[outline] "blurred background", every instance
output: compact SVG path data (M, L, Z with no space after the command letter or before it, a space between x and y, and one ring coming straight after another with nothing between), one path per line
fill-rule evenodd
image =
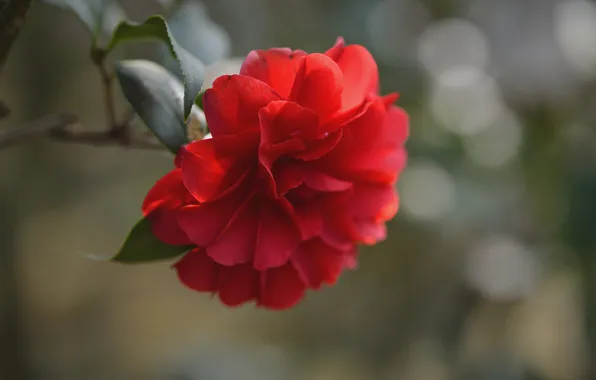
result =
M122 5L131 20L140 21L155 13L166 14L178 39L208 64L207 82L219 74L237 71L243 58L251 49L287 46L313 52L329 49L337 36L368 46L379 64L383 92L401 92L399 104L411 114L410 162L399 182L402 209L389 225L388 240L374 247L362 248L359 270L345 273L336 286L309 293L303 302L289 311L273 312L248 306L233 310L179 285L170 263L129 266L91 260L90 256L113 256L140 215L140 205L148 188L173 166L168 152L76 145L38 139L0 151L0 380L225 380L229 379L256 380L571 380L596 379L596 2L584 0L223 0L184 1L124 0ZM13 111L0 127L14 127L49 113L73 112L89 130L106 126L99 77L89 58L89 35L76 17L62 9L35 2L0 79L0 97ZM144 57L171 64L156 44L120 48L113 59ZM123 97L118 94L118 111L127 109Z

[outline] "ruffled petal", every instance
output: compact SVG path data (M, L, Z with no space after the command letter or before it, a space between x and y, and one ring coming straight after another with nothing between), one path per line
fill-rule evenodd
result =
M317 138L318 115L315 112L292 101L273 101L259 111L259 115L261 130L261 146L270 146L292 139L313 139Z
M340 180L334 177L323 172L312 169L310 170L304 170L303 175L303 180L306 185L311 188L318 191L325 192L329 192L344 191L349 189L352 187L352 183L347 181Z
M337 62L345 46L345 42L344 38L340 36L336 40L335 45L324 53L328 56L332 59Z
M292 264L288 262L286 265L270 269L261 273L260 286L260 292L258 300L258 305L265 308L282 310L289 308L297 304L303 297L305 292L306 286L299 276L296 270Z
M231 307L235 307L257 298L260 285L260 273L252 268L248 263L244 265L237 265L230 267L221 267L220 275L218 280L219 292L219 297L223 304Z
M394 186L359 182L354 185L354 189L348 206L351 214L358 218L365 217L376 221L383 222L392 218L397 211L398 203L397 191Z
M260 212L260 219L254 257L254 267L258 270L265 270L269 268L281 266L285 264L300 242L300 236L299 231L293 220L280 206L269 200L265 199L261 199L259 206Z
M177 219L180 208L188 202L192 202L192 198L184 186L180 169L175 169L164 176L152 187L146 196L142 206L142 212L151 222L151 228L154 235L161 241L167 244L174 245L184 245L191 244L190 240L185 232L179 225Z
M338 250L324 243L321 239L316 238L301 243L296 252L292 257L292 262L304 282L310 287L314 289L320 288L323 283L332 284L336 282L344 266L345 260L345 256L344 252Z
M281 99L280 95L267 84L252 77L241 75L227 75L216 78L211 89L206 90L203 100L204 110L209 129L214 138L229 134L237 134L243 132L257 130L259 125L258 110L272 101Z
M245 203L234 215L220 236L206 247L207 254L216 262L223 265L228 266L247 263L252 261L255 254L255 248L257 241L257 231L258 223L255 221L259 214L259 204L253 199Z
M157 209L174 209L183 205L188 198L189 193L182 180L182 173L180 169L176 169L171 171L158 180L152 188L150 189L145 198L142 205L142 211L145 216L151 213Z
M343 86L343 76L341 71L337 64L330 58L323 54L314 53L306 56L302 58L300 68L297 74L288 99L296 102L302 106L310 109L316 112L322 120L326 120L341 107Z
M357 107L361 105L369 94L377 94L379 85L378 67L373 57L367 49L360 45L349 45L342 48L341 43L326 53L334 58L340 68L343 75L344 90L342 94L342 109L345 110Z
M178 223L192 242L199 246L205 246L211 243L221 234L232 218L234 214L245 201L247 197L245 188L241 188L229 195L212 202L184 206L178 213Z
M212 201L224 195L240 185L251 165L251 155L256 155L258 140L258 133L249 133L195 141L187 145L186 150L183 154L182 163L182 176L185 186L196 199L200 202Z
M344 127L342 131L342 138L334 148L319 161L322 168L341 179L353 181L363 180L384 183L394 183L405 164L405 151L402 146L407 128L407 118L403 117L405 113L388 113L386 107L381 98L377 98L368 104L365 112Z
M183 284L192 289L201 292L215 292L218 288L218 278L219 266L211 259L206 255L204 249L197 248L192 250L185 255L174 265L179 279Z
M276 91L285 99L289 94L299 67L301 58L307 54L304 51L298 50L293 51L287 48L274 48L267 50L255 50L250 52L247 56L240 70L240 74L257 79L267 84Z

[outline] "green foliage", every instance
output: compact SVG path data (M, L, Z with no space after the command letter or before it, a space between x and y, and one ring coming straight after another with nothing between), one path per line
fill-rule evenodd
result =
M116 73L124 95L146 125L169 150L176 154L180 147L187 142L186 126L183 119L182 108L183 86L171 73L161 66L153 62L144 60L129 60L120 62L116 66Z
M135 225L129 234L125 242L116 256L110 260L123 263L136 263L156 261L175 258L191 249L189 246L176 246L168 245L162 242L155 237L151 230L151 223L148 219L143 218Z
M150 39L155 40L160 40L167 44L169 50L173 57L178 61L180 69L184 82L183 119L186 120L197 97L201 89L203 83L204 67L200 60L187 50L178 44L172 35L166 22L161 16L152 16L141 24L126 22L121 23L116 29L113 34L112 39L108 46L109 51L124 42L137 41Z
M231 51L231 40L226 30L211 20L205 8L199 1L187 0L180 2L174 6L171 13L166 18L172 34L178 43L202 61L206 66L214 63L229 56Z
M113 0L43 0L43 2L49 4L72 11L83 23L89 31L92 37L93 45L96 45L101 37L110 36L115 27L124 20L126 19L126 15L119 3Z

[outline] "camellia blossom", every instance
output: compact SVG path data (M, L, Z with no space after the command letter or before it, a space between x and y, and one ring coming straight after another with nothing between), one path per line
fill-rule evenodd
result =
M395 215L399 206L395 183L406 162L405 142L408 135L408 115L394 104L398 94L380 96L377 64L369 52L360 45L346 45L340 37L334 47L323 54L280 48L253 51L248 54L238 75L225 75L217 78L203 96L204 112L212 137L192 142L181 148L175 160L175 169L161 178L149 192L142 207L156 237L167 244L194 246L175 265L180 281L193 290L215 294L228 306L236 306L254 300L259 307L282 309L295 305L308 289L319 289L322 285L335 283L343 269L356 267L357 244L373 244L387 237L385 223Z

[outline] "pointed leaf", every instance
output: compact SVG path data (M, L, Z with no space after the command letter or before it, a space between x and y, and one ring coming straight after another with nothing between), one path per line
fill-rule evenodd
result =
M231 39L227 31L217 24L213 22L204 6L200 1L194 0L184 0L178 2L173 11L167 18L168 24L173 35L178 43L202 61L204 65L210 65L230 56L231 50ZM165 63L164 66L169 67Z
M204 67L202 62L190 52L181 46L174 38L165 20L160 16L152 16L141 24L124 22L119 25L114 32L107 50L112 50L117 46L125 42L152 39L160 40L166 43L171 54L177 61L184 81L184 97L183 106L184 111L183 118L185 122L195 101L203 84Z
M126 14L117 1L113 0L43 0L43 2L52 5L69 10L76 14L90 32L94 43L96 43L97 39L102 36L110 36L115 27L124 20L126 19Z
M187 136L186 125L183 120L182 105L183 87L176 77L160 65L150 61L142 60L121 61L114 67L124 95L131 104L138 115L159 140L167 146L170 151L177 153L180 147L188 142Z
M116 256L110 260L123 263L138 263L169 259L174 258L190 250L192 246L176 246L168 245L162 242L155 237L151 230L151 223L149 219L143 218L135 225L129 234L125 242Z

